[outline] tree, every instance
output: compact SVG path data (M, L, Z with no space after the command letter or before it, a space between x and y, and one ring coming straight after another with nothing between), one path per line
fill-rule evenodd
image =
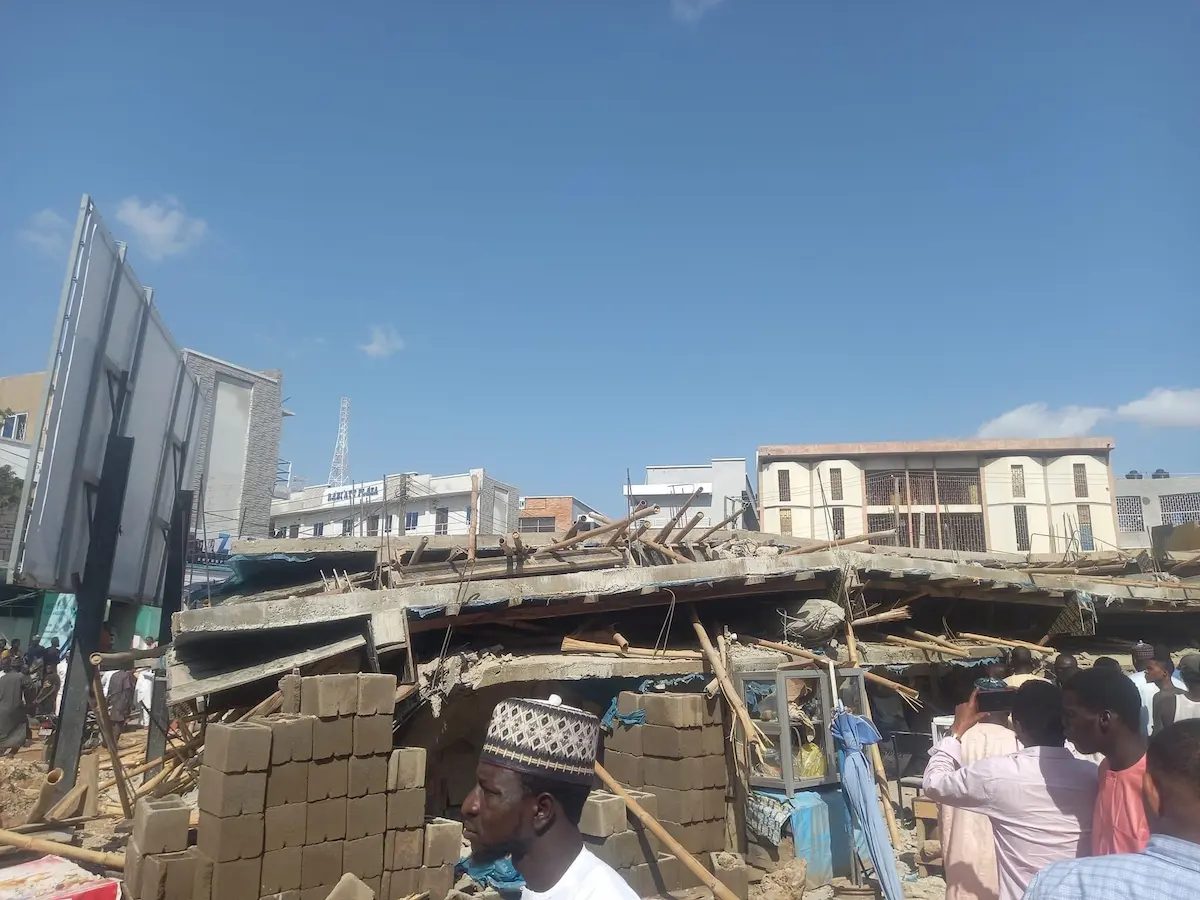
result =
M6 510L19 502L23 485L23 479L15 474L10 466L0 466L0 511Z

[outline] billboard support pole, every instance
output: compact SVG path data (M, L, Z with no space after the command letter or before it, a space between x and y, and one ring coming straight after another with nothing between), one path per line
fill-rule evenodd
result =
M83 577L78 587L76 622L70 650L71 656L63 691L62 703L55 734L55 743L51 768L62 769L63 775L58 785L58 794L63 795L75 785L84 737L93 670L90 660L91 654L98 651L105 616L134 444L134 438L109 434L100 478L94 497L94 507L90 522L88 546Z
M168 538L167 553L158 638L158 647L170 643L172 638L171 623L173 615L181 610L187 559L188 538L194 495L192 490L177 490ZM147 733L146 760L163 758L166 748L166 736L170 721L166 699L167 689L164 656L160 656L155 667L152 699L149 715L151 720ZM152 778L159 766L145 773L144 779ZM154 727L156 722L162 727Z

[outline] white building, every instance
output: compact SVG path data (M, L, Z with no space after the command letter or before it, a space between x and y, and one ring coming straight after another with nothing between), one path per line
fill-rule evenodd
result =
M1200 525L1200 475L1174 476L1159 468L1147 478L1135 470L1116 480L1116 512L1119 544L1122 549L1149 549L1151 545L1151 528L1164 525L1176 526L1195 523Z
M507 534L517 529L518 493L517 488L491 479L481 467L462 474L438 476L411 473L389 476L382 480L356 483L344 487L312 486L291 493L288 498L273 500L271 507L271 533L277 537L300 538L344 536L413 535L467 535L473 516L478 516L478 534ZM480 488L477 509L471 510L472 475L477 476Z
M748 503L750 508L730 524L729 528L759 529L753 486L748 478L745 458L712 459L709 464L652 466L646 468L645 484L624 485L623 490L630 511L640 503L660 506L660 513L645 519L652 527L661 527L669 521L698 487L702 493L691 505L681 521L681 526L699 513L704 514L696 529L707 528L720 522Z
M894 529L897 535L876 542L903 546L975 551L1048 552L1110 550L1117 544L1113 478L1109 461L1113 443L1109 438L1058 438L1050 439L946 441L764 446L759 449L757 462L762 530L824 540Z

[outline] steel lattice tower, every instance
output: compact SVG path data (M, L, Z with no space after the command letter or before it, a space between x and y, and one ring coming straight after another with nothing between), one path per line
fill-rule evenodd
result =
M342 396L340 404L339 426L337 439L330 468L327 484L331 487L340 487L349 483L348 449L348 431L350 407L350 398Z

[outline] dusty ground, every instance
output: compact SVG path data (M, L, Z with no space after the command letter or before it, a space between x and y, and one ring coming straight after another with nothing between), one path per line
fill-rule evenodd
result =
M36 799L46 772L46 766L40 762L40 753L35 757L23 754L18 756L0 758L0 828L23 823L26 815Z

